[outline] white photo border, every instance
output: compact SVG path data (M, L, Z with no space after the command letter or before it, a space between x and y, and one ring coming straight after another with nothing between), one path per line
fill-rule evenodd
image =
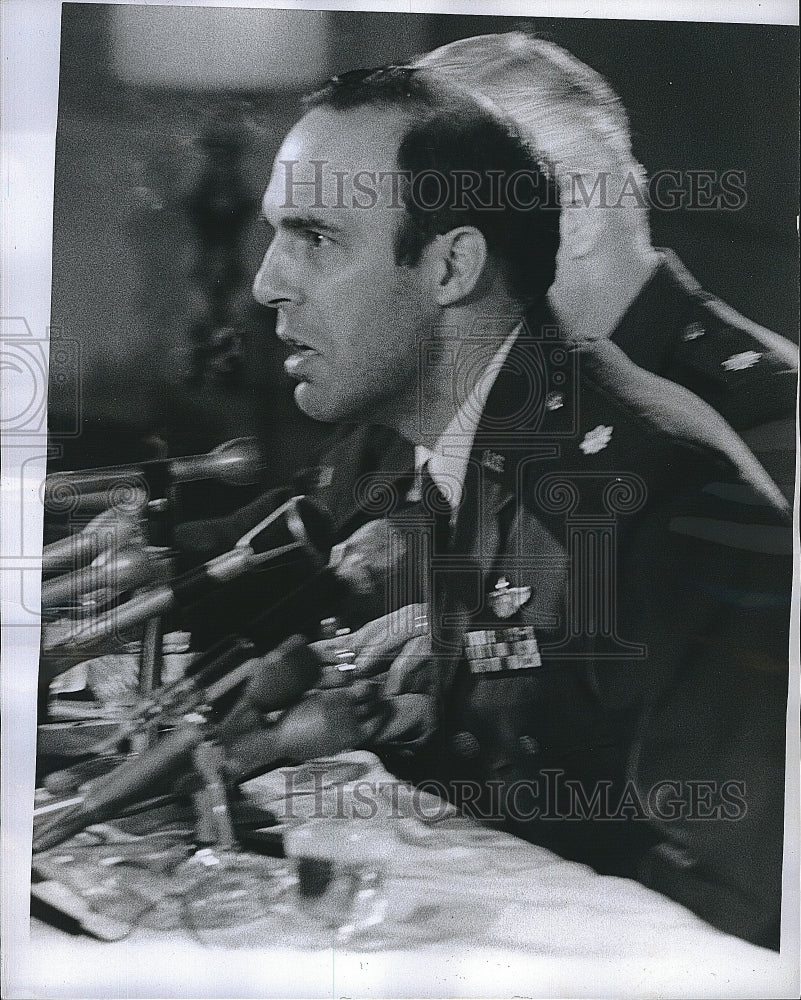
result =
M0 14L2 33L2 300L0 307L5 342L21 343L28 337L32 356L47 356L50 317L53 179L57 116L61 3L56 0L4 0ZM2 513L3 525L0 565L3 605L2 694L2 993L9 998L31 996L28 940L30 848L35 756L35 714L39 632L20 601L22 570L41 568L42 506L40 497L47 456L46 424L43 419L40 433L3 433ZM753 23L798 25L798 7L790 0L567 0L462 0L422 2L219 0L200 0L192 6L462 14ZM781 959L773 983L763 983L764 995L791 995L798 985L799 895L799 674L797 661L791 679L788 709L787 774L785 829L785 901ZM46 363L3 365L3 429L21 413L44 414L47 386ZM439 971L434 988L450 996L455 983L472 995L500 995L506 988L514 992L516 972L482 960ZM235 954L221 954L186 971L186 996L222 996L223 983L248 989ZM328 954L297 972L281 966L292 956L274 956L279 980L292 983L297 996L325 979ZM414 988L413 970L400 982L385 959L376 956L369 979L378 995L392 987L405 992ZM799 597L798 500L796 495L792 649L799 649ZM649 972L642 988L668 996L669 982L656 981ZM53 976L62 985L51 995L70 996L67 970ZM719 984L719 995L745 995L737 983ZM595 979L586 988L597 996L610 985ZM159 969L154 967L153 996L159 995ZM26 594L24 604L38 606L39 594ZM179 956L166 955L166 963L180 962ZM53 955L55 965L65 956Z

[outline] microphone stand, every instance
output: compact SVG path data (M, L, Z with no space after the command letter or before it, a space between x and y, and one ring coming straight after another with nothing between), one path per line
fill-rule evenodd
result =
M178 503L178 488L170 476L168 462L148 467L147 473L148 483L151 494L156 497L146 504L146 537L149 544L164 549L164 568L169 579L173 577L175 570L174 527L176 522ZM166 614L156 614L145 622L142 638L138 676L138 692L140 697L145 698L162 685L163 663L163 644L166 622ZM144 752L154 741L154 726L147 726L142 729L131 749L135 752Z
M74 788L66 796L34 807L34 852L47 850L90 825L122 814L137 801L163 797L166 788L145 790L149 773L163 768L165 781L171 774L184 773L183 786L194 801L198 830L198 840L232 847L232 832L220 750L215 738L214 705L224 696L246 682L251 675L252 645L240 639L230 639L211 655L197 683L188 680L175 682L163 690L160 697L141 704L137 719L110 742L94 748L95 754L107 751L122 738L128 738L135 752L109 772L79 784L69 770L57 774L61 788ZM190 773L200 779L201 788L190 789L193 782L186 780L185 766L191 763ZM166 723L169 728L159 738L157 733ZM174 787L167 799L173 799L176 793ZM146 744L142 734L149 735Z
M195 816L195 843L204 847L213 846L224 853L236 850L238 844L228 802L228 794L223 771L223 753L214 738L214 728L207 705L185 715L171 732L163 737L153 753L160 754L176 768L189 764L188 774L184 770L183 783L191 795ZM40 822L33 832L33 854L51 849L89 826L115 818L136 802L139 809L152 804L153 797L136 790L132 777L142 779L138 772L151 758L133 757L105 776L92 780L82 793L60 802L40 806L33 814ZM164 797L156 795L156 803ZM102 809L97 803L104 801Z

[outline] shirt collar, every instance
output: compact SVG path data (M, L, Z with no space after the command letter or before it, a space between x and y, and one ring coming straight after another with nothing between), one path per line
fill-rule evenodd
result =
M458 508L461 500L469 459L475 435L490 391L514 343L522 328L522 324L517 324L496 353L448 425L431 449L423 445L415 445L415 490L419 492L422 467L427 463L429 474L436 485L449 502L454 513Z

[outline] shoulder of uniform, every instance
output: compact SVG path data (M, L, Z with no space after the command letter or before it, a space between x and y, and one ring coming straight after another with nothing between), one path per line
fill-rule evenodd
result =
M577 358L577 376L585 411L589 401L639 428L642 434L702 444L726 440L725 423L703 400L682 386L638 366L615 344L608 340L577 342L572 348Z
M389 428L376 425L343 425L335 430L328 450L321 456L319 464L306 472L310 483L309 491L328 510L334 522L337 538L346 527L351 531L358 522L379 514L385 503L391 503L393 497L397 497L399 479L414 469L414 449L411 443Z
M684 355L685 360L696 358L703 364L705 360L711 360L720 365L723 374L743 371L755 364L754 354L762 360L762 368L776 366L798 370L798 349L790 340L748 318L727 303L703 288L672 251L662 249L661 286L663 292L658 304L674 317L673 349ZM724 364L731 359L732 364Z
M394 431L385 426L344 424L335 428L327 446L320 457L320 464L330 466L336 470L344 466L356 470L364 470L382 467L389 456L394 458L399 455L413 454L413 447Z
M674 341L662 375L683 384L706 400L738 431L744 431L777 420L792 418L795 412L798 371L798 349L789 340L751 321L717 298L699 292L692 300L674 334Z
M632 460L638 453L653 462L660 453L682 451L691 452L720 467L728 466L738 479L748 483L771 502L783 507L784 501L773 483L741 439L719 413L688 389L645 370L634 364L622 350L607 339L575 344L581 401L576 439L578 448L583 455L594 454L615 442L608 454L608 461Z
M718 298L704 292L693 296L689 313L684 316L682 325L677 329L674 358L686 366L700 368L722 380L736 379L743 372L758 368L761 373L798 372L798 349L790 340L752 321Z

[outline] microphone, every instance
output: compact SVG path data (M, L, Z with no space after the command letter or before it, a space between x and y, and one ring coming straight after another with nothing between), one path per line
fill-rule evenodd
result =
M52 635L43 637L43 649L47 652L64 647L85 648L102 642L115 630L120 631L142 623L152 617L164 614L178 605L191 605L225 584L284 555L300 550L317 566L324 564L330 554L330 528L327 516L306 497L293 497L240 538L231 550L180 576L168 586L158 587L69 631L53 630Z
M246 692L217 730L209 723L206 712L187 711L177 726L159 742L141 754L124 762L107 775L88 783L83 794L62 804L62 810L55 819L48 821L33 835L33 851L40 852L55 846L89 826L112 818L126 805L148 796L166 780L178 778L186 769L193 751L211 734L221 738L232 730L241 734L241 725L250 713L260 723L259 712L277 711L292 705L320 676L320 663L299 636L293 636L266 657L247 661L205 689L203 702L211 704L243 682L247 684ZM58 802L44 807L49 810L58 808Z
M406 579L420 576L420 569L414 551L407 552L406 535L385 519L370 523L333 549L328 565L300 579L299 574L284 573L278 598L275 577L259 573L248 578L248 588L232 586L237 598L226 606L226 626L252 639L260 650L272 648L289 634L300 633L311 639L318 637L321 619L335 617L353 630L406 604L415 603ZM200 606L209 612L201 616L195 613L190 629L195 637L213 628L211 601Z
M206 704L213 704L244 682L248 682L246 690L221 723L229 730L234 726L231 715L243 708L275 711L288 706L305 690L318 682L322 667L321 662L299 636L293 636L257 661L256 648L252 642L237 635L230 635L199 656L191 666L192 673L163 686L138 702L114 734L91 748L93 754L100 755L114 750L120 743L148 725L171 723L177 718Z
M137 544L144 545L145 539L138 515L110 509L96 516L79 533L51 543L43 548L42 567L44 573L66 568L71 569L86 559L93 559L104 551Z
M209 649L198 655L190 667L191 673L157 689L148 696L139 699L126 718L111 736L93 745L90 750L94 755L99 756L115 751L121 741L152 725L172 722L177 718L225 695L249 678L249 663L257 656L254 644L238 635L229 635Z
M90 494L103 494L120 484L131 485L131 481L139 478L143 479L142 502L147 502L146 486L150 481L180 483L209 479L215 479L234 485L255 485L260 481L265 462L256 438L237 438L219 445L207 454L146 462L136 465L127 465L54 473L46 478L44 490L45 506L54 502L61 504L65 496L79 497ZM108 496L103 505L108 506Z
M144 797L151 786L172 774L187 763L192 751L199 746L206 734L206 719L197 713L186 716L178 727L146 752L121 764L96 786L90 782L83 794L62 804L62 811L55 819L45 823L33 836L33 852L40 852L55 846L93 824L104 822L115 815L118 810L138 798Z
M97 594L102 598L102 603L107 603L109 598L125 591L136 589L152 581L156 570L154 562L146 552L132 546L128 546L115 553L108 551L101 553L86 569L63 574L42 583L41 606L43 610L75 605L82 596Z

